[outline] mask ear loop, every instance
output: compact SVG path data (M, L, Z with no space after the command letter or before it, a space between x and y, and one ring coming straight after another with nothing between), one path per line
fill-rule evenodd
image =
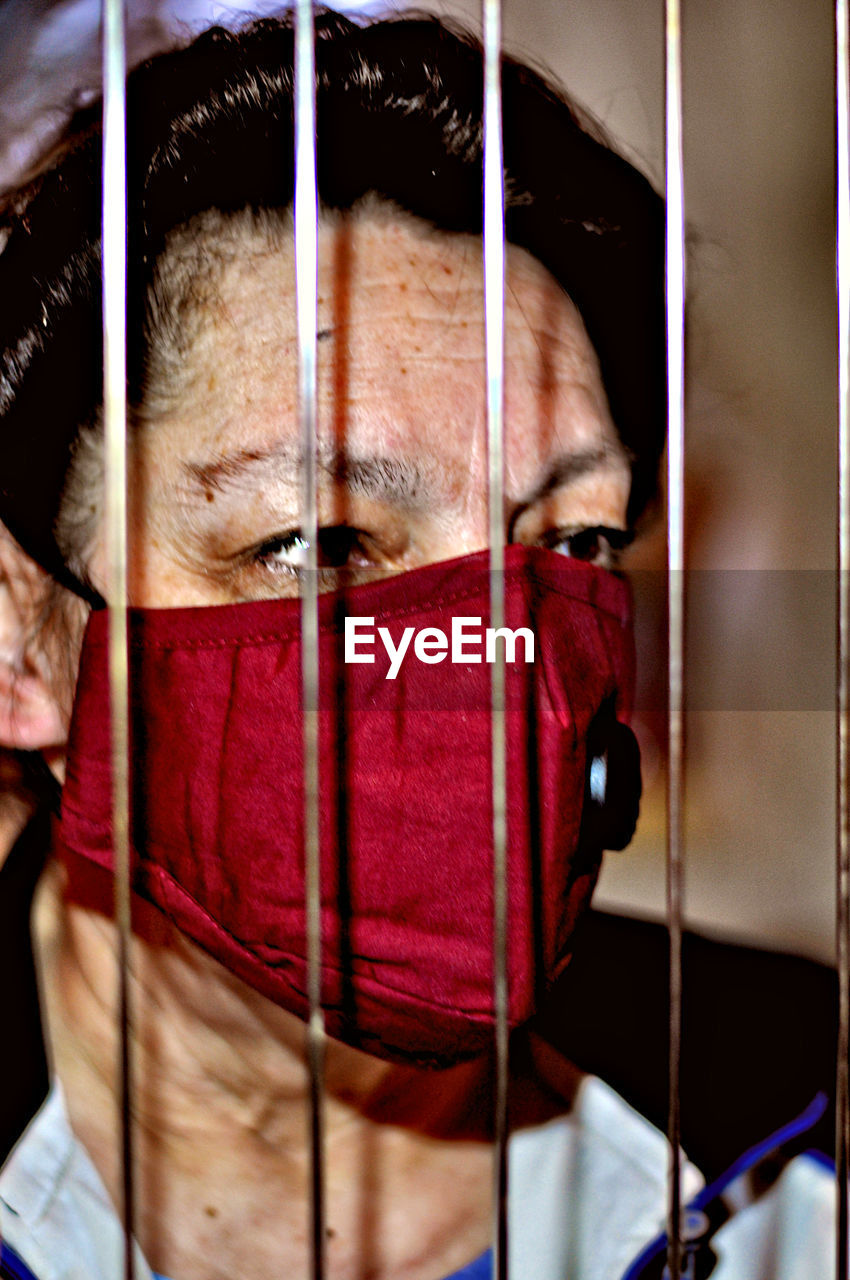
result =
M129 685L127 631L126 292L126 237L127 215L126 170L126 56L122 0L102 0L103 123L102 213L103 407L105 441L105 513L108 574L106 592L109 621L108 657L111 719L112 815L116 922L118 937L118 982L120 1137L122 1176L120 1209L124 1234L124 1280L132 1280L135 1274L134 1239L135 1200L133 1170L131 1029L132 1015L129 969L131 934L129 810Z
M311 1157L311 1263L313 1280L321 1280L325 1273L324 1260L325 1223L323 1086L325 1047L325 1031L321 985L321 894L320 879L318 697L319 690L317 549L318 535L317 486L317 397L318 199L316 167L315 50L312 0L298 0L295 12L295 170L294 225L298 359L298 409L301 446L301 531L306 550L300 578L305 882L309 1016L306 1035L310 1084L309 1136Z
M837 601L838 623L837 717L836 941L839 990L839 1016L836 1073L836 1175L837 1181L836 1280L848 1280L848 1153L850 1149L850 1099L848 1095L848 1056L850 1049L850 256L850 67L848 63L848 0L836 0L836 133L837 157L836 261L838 344L838 582Z
M681 1218L681 1157L680 1074L682 1007L682 944L684 875L683 856L684 714L684 487L685 240L682 129L681 23L679 0L665 0L665 198L667 362L667 566L668 588L668 731L666 897L669 942L669 991L668 1128L669 1150L667 1277L678 1279L682 1273Z
M488 513L490 625L497 630L505 625L504 571L506 532L504 488L504 332L505 212L501 82L501 0L482 0L484 63L484 268L488 483ZM507 1199L508 1195L507 1141L507 1108L509 1064L507 950L507 852L505 697L505 668L503 660L491 663L491 782L493 825L493 990L495 1025L496 1081L494 1104L494 1148L493 1195L494 1227L493 1280L506 1280L508 1273Z

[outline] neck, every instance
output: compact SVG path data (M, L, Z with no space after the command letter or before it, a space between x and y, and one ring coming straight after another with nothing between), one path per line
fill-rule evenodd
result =
M153 1266L178 1280L230 1275L307 1274L310 1163L307 1143L310 1085L303 1024L253 991L173 930L152 908L141 907L132 946L130 988L136 1185L140 1209L137 1235ZM483 1060L438 1072L392 1065L330 1041L326 1061L324 1103L329 1275L345 1280L363 1275L429 1280L448 1274L485 1248L489 1238L491 1069ZM117 1063L117 939L113 923L89 907L66 904L46 978L56 1068L65 1086L73 1124L117 1201L120 1182Z

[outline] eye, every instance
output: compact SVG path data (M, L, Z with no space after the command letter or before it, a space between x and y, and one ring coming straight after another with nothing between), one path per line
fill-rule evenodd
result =
M605 568L616 568L621 552L632 542L634 536L631 531L600 526L585 528L553 530L542 539L543 545L562 555Z
M372 563L367 544L368 536L358 529L345 525L322 527L318 530L317 564L320 569L339 569L352 566L360 566ZM253 561L272 572L281 572L296 575L306 566L309 544L300 530L293 530L285 534L268 540L259 546L252 554Z

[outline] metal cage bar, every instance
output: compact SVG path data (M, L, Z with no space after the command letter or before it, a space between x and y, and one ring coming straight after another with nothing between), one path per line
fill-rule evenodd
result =
M309 1133L311 1162L311 1275L318 1280L325 1275L324 1111L323 1094L325 1032L321 984L321 896L319 830L319 687L317 547L318 529L317 488L317 328L318 294L318 200L316 158L315 42L312 0L298 0L295 12L295 202L294 216L298 355L298 409L302 467L301 504L301 533L305 546L300 585L301 598L305 892L309 1013L307 1040L310 1093Z
M504 574L506 533L504 483L504 365L505 211L501 87L501 0L483 0L484 96L484 269L488 487L488 521L490 626L499 629L505 626L505 591ZM507 1112L509 1060L507 945L507 829L505 699L505 664L497 660L491 666L491 790L493 833L493 987L495 1023L496 1083L494 1102L493 1241L493 1280L506 1280L508 1273L508 1205Z
M103 396L105 443L105 507L108 574L106 590L109 615L108 667L111 715L112 814L118 958L119 1077L121 1168L121 1213L124 1235L124 1280L133 1280L135 1270L133 1245L135 1206L133 1166L131 1028L132 1013L129 974L131 919L129 817L129 690L127 612L128 554L127 544L126 365L127 190L126 185L126 62L123 0L102 0L103 137L102 206Z
M681 24L679 0L665 0L665 129L667 392L668 437L667 510L668 646L667 914L669 937L669 1097L668 1116L669 1160L667 1273L677 1280L682 1271L681 1226L681 1124L679 1086L680 1078L682 997L684 717L684 477L685 243L682 120Z
M848 1096L848 1063L850 1020L850 149L850 68L848 64L848 0L836 0L836 265L838 344L838 564L837 614L838 618L837 688L836 939L839 988L839 1018L836 1069L836 1175L837 1181L836 1280L848 1280L848 1153L850 1149L850 1100Z

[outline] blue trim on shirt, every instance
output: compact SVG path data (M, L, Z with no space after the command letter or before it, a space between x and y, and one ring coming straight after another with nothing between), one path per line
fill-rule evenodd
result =
M492 1275L493 1259L492 1249L488 1249L477 1258L451 1275L445 1280L489 1280Z
M15 1251L6 1242L0 1242L0 1280L38 1280Z
M819 1149L809 1149L802 1153L803 1158L808 1159L835 1176L836 1170L835 1160Z
M693 1210L703 1210L724 1191L737 1178L755 1166L766 1156L781 1146L805 1133L816 1125L827 1109L828 1099L826 1093L820 1091L801 1114L743 1153L728 1169L693 1198L686 1207ZM638 1280L647 1265L667 1249L667 1234L662 1233L649 1243L627 1269L620 1280Z
M445 1280L490 1280L492 1273L492 1250L487 1250L477 1258L451 1275ZM21 1280L35 1280L28 1271L22 1274ZM167 1277L162 1276L158 1273L153 1273L153 1280L167 1280ZM17 1280L17 1276L13 1279Z

